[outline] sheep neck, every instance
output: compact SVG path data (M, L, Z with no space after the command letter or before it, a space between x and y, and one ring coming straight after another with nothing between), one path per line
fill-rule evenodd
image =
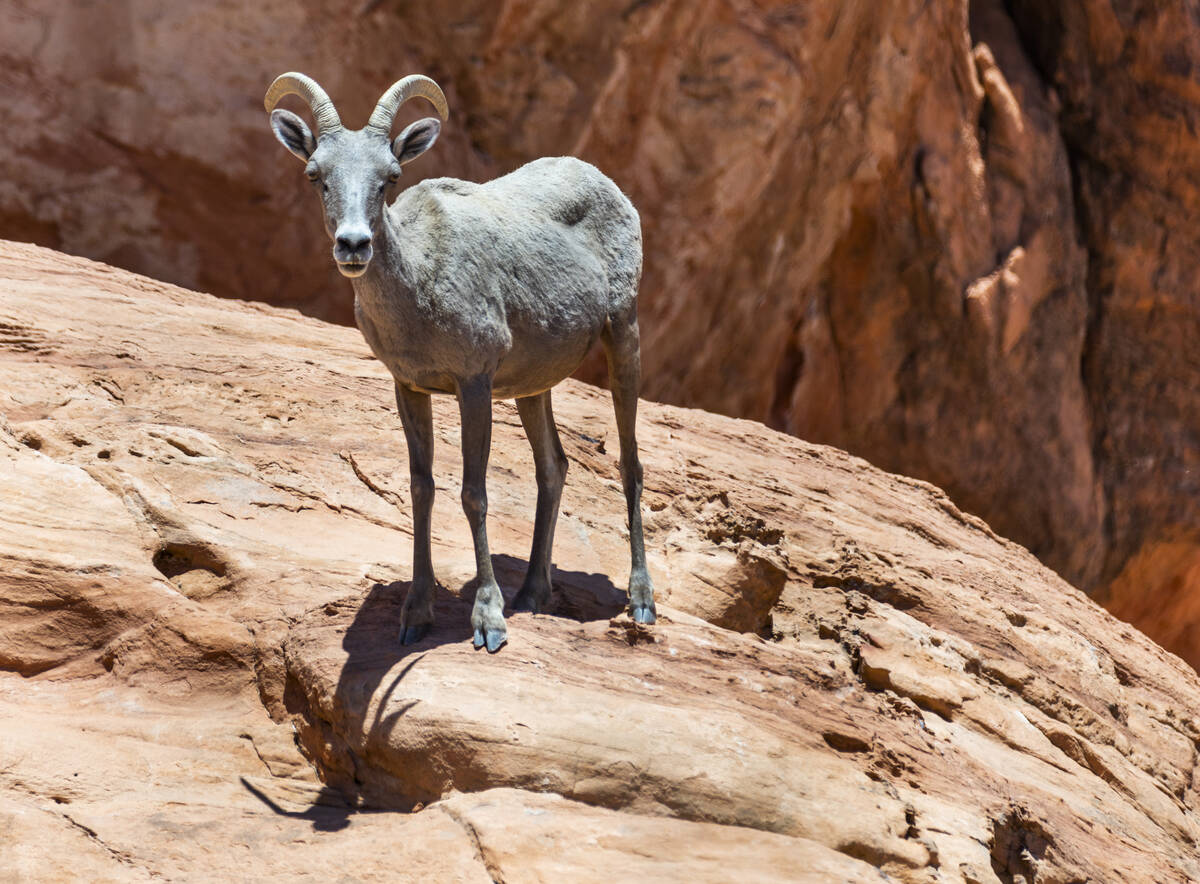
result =
M351 280L358 306L376 321L398 317L410 325L416 321L413 283L410 266L405 259L402 236L396 224L390 207L384 207L375 238L375 254L364 275Z

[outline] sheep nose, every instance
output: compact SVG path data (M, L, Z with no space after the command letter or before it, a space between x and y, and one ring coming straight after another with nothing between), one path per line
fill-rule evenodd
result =
M369 234L362 232L347 232L338 234L336 241L337 246L346 253L352 254L356 253L365 248L370 244L371 238Z

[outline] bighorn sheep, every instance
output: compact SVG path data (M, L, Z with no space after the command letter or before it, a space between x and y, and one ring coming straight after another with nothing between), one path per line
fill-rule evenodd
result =
M630 612L637 623L655 622L653 587L646 567L640 507L643 479L634 435L641 361L636 300L642 260L639 215L617 186L590 164L568 157L539 159L484 185L446 178L427 180L400 193L390 205L384 199L406 164L434 145L442 124L435 118L418 119L390 141L392 121L401 103L418 96L431 101L443 121L449 117L445 95L432 79L415 74L397 81L380 99L363 130L346 130L325 90L305 74L286 73L275 80L264 98L272 129L283 146L306 163L305 173L319 192L338 270L353 281L356 322L373 352L391 372L408 448L414 525L413 579L402 609L400 641L407 645L423 638L434 620L430 525L433 496L431 394L455 394L461 414L463 469L462 504L473 535L478 587L471 616L474 645L495 653L506 640L503 598L494 577L487 538L485 477L490 445L492 398L514 398L534 455L538 493L529 568L511 609L538 612L546 607L551 595L551 548L567 464L552 415L551 388L575 370L598 338L606 351L620 445L620 470L627 505L632 565L629 587ZM297 94L309 103L318 129L316 137L298 115L274 107L287 94Z

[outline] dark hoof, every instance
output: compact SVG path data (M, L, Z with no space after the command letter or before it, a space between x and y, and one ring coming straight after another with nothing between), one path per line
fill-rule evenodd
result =
M401 644L404 646L414 644L422 640L429 632L431 624L420 624L414 626L406 627L401 630Z
M489 653L496 653L507 641L506 630L490 629L485 630L481 629L474 629L473 645L476 650L486 646Z
M630 613L634 622L642 624L652 624L656 622L656 613L653 604L648 605L631 605Z

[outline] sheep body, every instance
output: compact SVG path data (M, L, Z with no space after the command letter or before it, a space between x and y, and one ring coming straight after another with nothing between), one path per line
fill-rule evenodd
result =
M388 235L397 239L392 249L385 241L367 273L353 280L356 320L373 352L399 380L422 392L454 394L462 372L493 374L492 398L519 398L544 392L572 373L600 335L609 317L626 315L635 308L642 253L639 217L626 195L592 165L568 156L534 161L509 174L481 185L449 178L428 179L403 191L386 211Z
M513 397L533 451L538 492L529 568L512 610L541 612L551 600L551 549L567 464L554 424L550 389L575 369L598 338L606 352L620 447L620 470L627 509L631 555L630 610L635 622L655 622L653 586L646 565L640 507L643 480L635 434L640 355L636 300L642 260L640 224L636 209L614 184L590 164L568 157L541 159L483 185L447 178L424 181L386 203L387 189L399 180L402 166L433 146L441 129L437 118L418 120L391 141L390 128L398 105L418 95L432 101L444 121L449 116L445 96L433 81L417 74L400 80L383 95L363 130L346 130L325 91L304 74L289 73L277 78L264 98L274 132L286 149L306 163L305 174L318 190L337 268L353 282L356 321L373 352L391 371L408 449L413 510L413 578L402 607L400 641L407 645L424 639L434 621L431 540L433 436L431 394L453 394L459 402L463 463L462 506L471 528L476 564L476 594L471 616L474 645L495 652L507 641L503 598L493 572L486 529L486 470L490 447L492 398ZM301 118L274 105L293 92L308 100L321 131L317 138Z

